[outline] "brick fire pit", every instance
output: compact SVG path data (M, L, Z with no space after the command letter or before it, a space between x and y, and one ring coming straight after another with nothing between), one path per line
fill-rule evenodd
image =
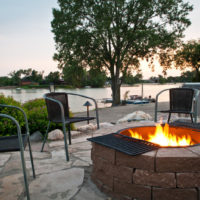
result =
M199 192L200 184L200 146L195 146L184 148L163 148L139 155L135 156L131 156L111 148L92 142L92 148L91 155L93 162L93 166L92 179L101 190L117 199L132 200L199 200L200 190Z

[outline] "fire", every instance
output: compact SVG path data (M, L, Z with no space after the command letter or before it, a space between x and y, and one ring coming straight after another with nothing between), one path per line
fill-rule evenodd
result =
M185 135L181 137L174 135L169 131L169 125L167 124L163 127L159 124L157 124L156 128L155 133L151 134L148 135L148 139L144 139L140 133L134 132L130 129L129 130L130 135L131 133L131 137L133 137L139 139L148 141L154 143L158 144L161 146L185 146L192 145L192 141L190 136L185 136Z

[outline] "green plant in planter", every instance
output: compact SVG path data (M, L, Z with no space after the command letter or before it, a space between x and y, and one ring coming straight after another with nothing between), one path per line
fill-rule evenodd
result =
M10 120L6 118L0 118L0 136L4 136L17 135L17 128L15 124ZM0 108L0 113L9 115L15 118L18 122L21 127L22 131L22 133L25 129L25 122L23 114L18 110L13 108L1 107ZM0 104L12 105L14 106L21 107L21 103L14 100L13 97L6 97L2 94L0 94Z

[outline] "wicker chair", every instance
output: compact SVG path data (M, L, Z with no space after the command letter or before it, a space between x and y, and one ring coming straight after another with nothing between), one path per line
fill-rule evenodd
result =
M23 171L25 188L26 190L27 199L30 200L30 197L28 183L26 169L25 161L24 156L24 149L26 145L27 141L29 146L29 151L32 168L33 177L35 178L35 172L33 160L31 147L30 142L30 136L29 132L28 121L25 113L21 108L14 106L0 104L0 107L6 107L9 109L16 109L20 111L21 111L24 116L25 123L26 127L26 134L21 135L21 129L19 124L16 119L9 115L0 113L0 117L2 118L6 118L10 120L16 125L17 129L17 135L11 136L0 137L0 152L20 151L22 167Z
M49 121L46 132L41 150L42 153L44 146L47 139L48 133L50 126L51 122L58 123L62 123L63 132L64 136L65 149L66 153L66 160L69 161L68 148L67 144L66 131L66 124L68 129L69 144L71 144L71 131L70 124L78 122L87 121L95 119L95 117L70 117L69 113L69 109L68 96L70 95L74 95L80 97L86 98L92 100L95 104L96 112L97 128L99 128L98 108L95 99L86 96L72 93L58 92L51 92L53 93L48 93L44 95L44 96L46 103L48 113L48 117Z
M157 112L168 113L169 113L167 122L169 123L171 116L172 113L176 113L180 114L181 113L190 115L191 121L193 124L193 119L194 117L196 122L197 112L197 104L198 90L190 88L170 88L172 89L167 89L163 90L157 94L156 98L155 111L155 123L157 120ZM168 90L169 90L169 110L162 110L158 111L157 109L158 105L158 99L159 95L165 91Z

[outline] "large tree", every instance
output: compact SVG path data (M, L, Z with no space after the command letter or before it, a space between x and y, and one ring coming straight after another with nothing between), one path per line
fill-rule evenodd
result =
M195 77L194 81L200 82L200 40L197 41L193 40L191 41L186 42L188 43L183 43L180 49L177 50L174 57L174 63L176 67L177 68L178 68L185 71L186 69L190 69L193 71L195 71Z
M111 78L111 83L113 101L113 105L120 104L120 89L122 76L131 69L138 70L140 63L140 59L145 59L153 58L153 55L162 49L173 47L179 38L183 37L182 33L190 23L187 17L192 8L188 3L184 3L183 0L58 0L59 8L53 10L52 30L55 36L56 48L57 52L53 58L59 62L59 68L67 68L76 64L77 67L103 68L109 71Z

